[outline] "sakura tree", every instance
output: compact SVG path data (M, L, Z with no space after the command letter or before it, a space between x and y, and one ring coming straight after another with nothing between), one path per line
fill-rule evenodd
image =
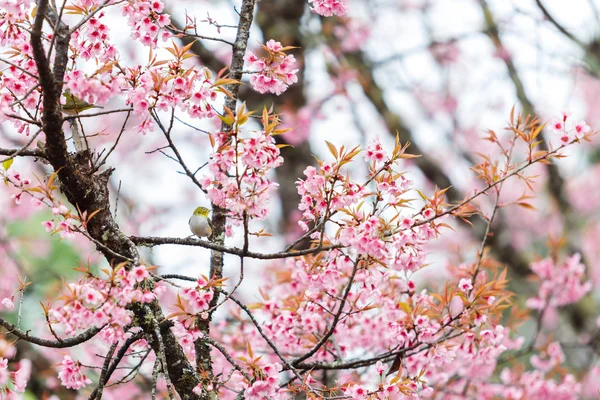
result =
M481 0L461 4L466 13L477 11L478 29L441 40L432 22L445 6L431 1L387 3L340 0L205 2L183 4L166 1L6 0L0 2L0 96L2 200L0 251L4 264L1 287L0 398L339 399L577 399L595 393L599 331L593 297L597 282L598 193L594 149L593 96L584 90L579 110L539 114L521 67L502 32L512 19L530 18L579 51L562 79L580 75L590 87L597 84L598 43L581 39L538 0L509 9ZM483 35L492 61L503 68L512 104L494 104L493 88L473 115L459 110L475 96L466 86L477 78L462 41ZM426 46L404 48L412 39L401 35L383 45L368 38L396 36L388 18L393 14L417 18ZM198 203L211 208L211 237L190 237L185 223ZM399 61L406 75L426 71L429 81L402 85L391 70ZM422 114L421 122L406 122L393 110L401 104ZM565 170L577 163L586 164L579 178L565 179ZM430 145L423 145L423 123L432 124ZM428 54L428 62L406 60L420 51ZM411 104L392 99L402 91ZM351 119L355 136L345 129Z

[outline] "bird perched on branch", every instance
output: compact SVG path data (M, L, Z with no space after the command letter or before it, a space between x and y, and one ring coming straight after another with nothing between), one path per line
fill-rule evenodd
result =
M94 105L87 102L77 97L70 93L71 92L67 90L62 94L66 101L62 107L62 111L66 114L71 115L76 115L86 110L93 108L102 108L104 107Z
M209 215L210 210L208 208L200 206L195 209L192 215L189 220L189 225L191 232L195 235L200 238L204 237L209 238L212 234L213 230L211 221Z
M66 103L62 107L63 113L73 116L77 115L83 111L93 108L102 108L102 107L91 104L71 94L67 89L63 94ZM82 133L83 127L80 128L79 124L74 119L69 121L72 132L73 142L77 152L81 152L87 148L87 143L85 143Z

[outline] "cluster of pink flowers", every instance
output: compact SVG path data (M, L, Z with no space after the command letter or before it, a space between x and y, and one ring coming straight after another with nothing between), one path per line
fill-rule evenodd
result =
M290 130L282 134L286 142L295 146L304 142L307 141L310 136L311 126L315 117L318 112L317 110L310 106L306 106L294 111L288 110L283 110L281 114L282 122L281 128Z
M58 376L61 382L66 388L71 389L78 390L93 382L81 371L81 366L79 362L71 360L71 356L65 355L63 360L61 364L61 369L59 372Z
M416 293L414 282L408 281L376 262L368 263L365 258L354 259L336 250L317 257L300 257L296 260L287 260L285 265L288 270L284 278L273 279L264 292L270 295L260 304L261 316L265 321L261 327L280 350L291 357L300 356L314 346L313 336L322 337L329 329L332 316L342 305L341 317L331 338L309 360L328 362L355 357L366 358L385 352L392 348L424 348L429 350L408 352L401 372L402 384L390 382L394 377L383 378L383 372L389 367L381 363L375 366L378 376L382 379L381 386L371 386L368 374L359 383L350 371L340 371L339 382L349 381L343 388L343 393L353 399L372 399L401 398L400 385L403 393L409 392L426 397L433 393L435 387L442 387L451 382L451 391L461 392L467 381L472 385L470 392L475 398L495 371L498 358L505 351L519 349L523 343L522 337L511 341L508 329L485 320L469 329L470 315L465 311L459 318L466 330L451 341L444 336L456 331L451 322L453 317L448 309L442 317L434 317L431 308L435 298L425 292ZM266 346L244 323L240 326L227 326L232 334L241 328L246 338L254 338L253 347ZM344 285L339 284L352 276L355 265L359 265L345 303L341 302ZM372 332L378 332L378 340L373 342ZM427 384L419 380L420 375L426 378ZM497 299L490 298L490 305L496 303Z
M279 387L280 386L279 373L282 369L281 364L277 363L262 365L259 370L253 371L255 375L256 379L251 385L245 384L246 387L244 391L245 398L252 400L260 400L269 398L277 400L278 399L283 400L288 398L288 396L283 394Z
M501 384L489 384L484 386L485 391L481 390L489 397L499 397L510 399L533 399L540 400L547 399L570 400L579 400L582 389L580 384L573 375L569 374L564 375L560 381L555 380L547 377L543 371L535 370L520 373L505 367L500 374Z
M145 266L141 265L128 271L121 267L111 271L109 279L103 279L93 276L77 283L67 284L67 291L61 298L61 305L48 310L51 323L60 325L64 330L65 334L75 336L78 330L84 330L94 326L99 328L104 327L100 333L101 338L108 344L123 339L126 334L124 328L130 324L132 320L131 312L125 307L133 302L150 303L165 289L161 285L155 286L154 292L138 288L137 284L151 276Z
M585 279L585 267L581 262L581 258L580 254L575 254L567 259L563 264L558 265L550 258L545 259L531 264L529 268L537 275L541 281L540 287L537 296L527 300L527 306L532 309L543 310L548 307L553 308L559 307L578 302L585 294L591 290L592 286L591 282Z
M365 159L369 164L371 175L369 181L376 181L376 192L368 192L364 189L365 185L359 185L349 180L342 167L350 161L340 155L334 164L320 162L319 169L309 166L304 171L306 178L297 182L301 200L299 208L303 213L303 219L299 222L304 230L309 230L308 223L317 223L324 218L330 218L341 209L346 210L341 214L337 214L334 218L336 225L340 228L335 238L327 238L332 242L336 242L348 247L360 255L367 255L379 260L394 269L413 271L420 268L424 262L424 254L421 250L421 246L438 236L435 226L427 223L416 224L436 214L431 208L425 208L421 214L399 216L397 207L407 202L406 194L412 187L412 183L402 175L394 172L393 168L400 154L387 155L377 137L368 146L365 152ZM374 209L360 209L368 198L387 200ZM315 231L313 238L319 237L320 233Z
M31 112L36 109L39 103L40 95L37 91L30 92L30 88L36 85L36 79L12 65L5 69L0 77L0 123L6 119L6 114L15 114L19 115L22 112ZM29 43L22 43L18 48L20 48L19 56L15 56L11 61L26 71L32 74L36 74L37 70L34 62L30 57L31 47ZM29 136L31 129L30 125L20 120L9 118L9 120L19 133Z
M386 400L389 399L395 399L410 398L402 394L400 390L397 385L393 385L387 384L383 385L379 390L369 391L368 388L363 385L355 384L349 384L344 388L343 393L351 399L357 400L376 399Z
M24 393L31 373L31 361L27 359L24 359L18 362L16 370L11 372L9 369L9 359L15 358L16 354L16 347L8 342L4 337L0 337L0 398L8 400L16 400L21 398L21 395L17 395L17 393Z
M360 50L363 45L367 42L371 33L371 28L368 24L361 23L356 19L350 19L343 21L343 25L337 25L334 29L333 33L340 42L341 49L345 52L352 52Z
M125 84L125 80L119 75L112 75L112 69L107 70L102 73L95 74L93 78L88 77L80 70L76 69L66 74L65 79L65 88L74 96L90 104L99 105L105 105L114 97L121 93L121 91ZM66 102L66 98L63 96L60 101Z
M266 44L262 46L267 53L267 57L258 57L249 50L244 58L248 66L256 71L250 78L250 82L255 90L261 93L269 92L278 95L286 91L289 86L298 81L297 75L298 69L294 69L296 61L294 56L285 53L289 48L284 48L281 43L271 39Z
M312 6L312 11L322 16L329 17L334 15L341 16L347 13L348 9L347 0L309 0Z
M165 41L171 37L170 32L164 28L172 23L168 14L161 13L165 10L163 2L159 0L143 1L131 1L126 1L123 7L123 15L128 18L128 23L132 29L132 38L139 41L145 45L151 47L156 47L158 42L158 37Z
M218 206L227 209L230 214L232 223L240 225L245 212L250 219L263 219L268 215L269 203L273 191L277 186L269 177L271 170L281 165L283 161L278 148L272 135L263 130L255 132L248 137L243 137L238 134L227 132L220 132L215 139L215 152L211 154L208 167L210 173L200 178L200 182L208 194L209 199Z
M33 1L0 0L0 10L2 10L0 21L0 31L3 35L0 35L0 45L6 45L2 40L12 37L18 33L16 32L22 33L13 25L28 20L28 12L34 3Z
M140 67L128 70L126 74L128 82L135 82L129 91L126 103L133 107L134 114L144 121L138 128L143 133L153 130L153 123L150 117L150 112L153 108L159 111L166 111L172 108L179 107L192 118L211 118L217 115L213 107L218 98L219 85L216 84L209 70L203 69L192 73L177 72L173 65L167 68L151 68L147 70Z
M15 204L20 205L24 194L31 196L31 203L37 208L47 204L52 207L52 219L47 221L43 221L42 224L46 231L53 234L60 233L60 238L72 238L76 229L77 217L73 217L70 210L58 200L50 195L53 189L48 187L52 183L41 184L36 187L30 187L31 182L29 178L23 178L19 172L14 170L10 172L6 169L0 169L0 177L4 177L5 183L10 184L21 191L10 196L15 202Z
M70 210L65 206L59 203L52 208L53 220L43 221L42 224L46 231L53 234L56 233L60 233L60 238L70 238L74 236L75 220L72 218Z
M197 327L192 327L189 323L185 325L174 319L174 325L171 330L177 339L183 350L186 356L190 360L195 360L195 346L194 344L195 340L202 336L200 332Z
M368 162L373 162L376 166L380 166L381 164L389 161L389 157L383 149L383 146L381 145L379 137L376 137L370 141L365 151L365 160Z
M214 290L209 284L208 280L204 276L200 276L197 281L197 285L195 287L187 288L180 290L179 295L181 302L182 309L188 314L195 315L201 314L208 310L210 303L214 296ZM183 322L186 327L190 327L190 324L196 319L187 319Z
M32 49L29 36L23 26L30 24L30 11L36 2L28 1L2 0L0 4L0 45L4 48L3 53L14 65L3 65L0 77L0 123L8 120L20 134L29 135L32 127L29 123L13 118L8 118L6 114L27 115L25 111L35 114L35 109L39 106L40 92L30 89L38 85L36 64L32 56Z
M106 62L117 58L118 54L116 47L110 42L109 29L107 25L100 21L105 16L105 12L101 12L91 19L78 30L73 33L71 43L74 50L82 59L89 60L93 58L102 62Z
M340 371L338 378L344 395L354 399L386 399L412 395L427 398L439 390L472 398L486 398L514 393L528 393L531 398L575 398L580 389L572 376L564 375L550 378L544 372L553 371L565 361L558 344L551 344L530 359L536 370L503 386L489 383L496 372L498 361L504 353L521 349L525 340L521 337L511 338L510 330L489 316L506 300L502 287L502 278L488 284L491 275L484 271L473 280L471 267L465 264L443 295L416 292L415 283L405 277L425 263L424 245L437 237L439 226L427 221L443 210L441 198L428 199L421 210L410 215L404 215L394 207L406 204L407 192L413 184L392 170L401 153L397 148L392 154L386 154L379 142L374 140L364 153L370 172L368 184L375 183L369 192L347 179L343 168L357 153L329 147L336 160L330 164L320 161L317 168L310 167L305 170L306 179L298 182L305 222L318 223L324 219L334 221L335 229L323 228L312 235L313 240L323 236L326 243L340 243L346 248L342 251L334 250L286 260L282 274L268 274L271 280L263 292L263 302L252 307L263 321L262 330L278 348L291 359L300 357L315 345L314 337L330 337L306 362L334 362L376 356L392 349L406 350L398 378L382 377L387 367L381 363L375 366L379 385L372 385L369 373L357 377L352 371ZM558 277L552 288L564 287L570 294L561 293L557 298L576 302L588 289L580 281L583 274L576 255L558 275L552 268L539 268L534 265L531 269L546 277ZM223 325L216 335L236 349L231 335L242 334L271 361L275 358L250 324ZM329 332L333 315L340 315L334 330ZM372 341L372 332L378 332L378 341ZM381 202L385 197L392 199L391 203ZM267 395L277 398L278 391Z
M30 178L25 178L21 176L20 172L12 170L9 174L9 171L5 169L0 169L0 176L6 184L10 184L16 188L21 190L20 192L12 194L10 198L14 200L15 204L20 205L22 201L23 194L26 193L31 182Z
M40 103L40 92L32 89L38 85L37 68L32 55L32 48L27 30L22 27L31 24L31 11L36 3L32 1L0 0L0 46L3 46L3 53L13 65L3 65L2 74L0 74L0 123L8 120L20 134L28 135L31 133L32 125L24 121L8 117L7 114L25 115L35 115Z
M591 131L591 127L584 121L580 121L570 128L571 129L567 128L567 121L571 114L570 112L563 112L561 118L553 118L549 123L549 127L558 134L560 135L560 139L562 144L566 144L570 142L575 139L581 139L585 137Z
M357 204L364 194L364 188L341 176L335 165L327 163L320 163L318 170L312 166L308 166L304 171L305 179L297 181L298 192L301 197L301 201L298 209L303 212L303 220L298 222L304 230L308 232L308 227L307 222L316 222L327 213L332 213L350 205Z

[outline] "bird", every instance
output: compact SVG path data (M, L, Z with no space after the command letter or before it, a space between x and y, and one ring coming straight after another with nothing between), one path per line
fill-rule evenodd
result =
M87 102L77 97L70 93L71 92L67 90L62 94L66 100L65 104L62 106L62 110L65 114L72 115L76 115L86 110L93 108L102 108L104 107L94 105Z
M208 238L212 235L213 229L211 221L208 215L210 211L207 207L199 206L194 211L192 215L189 220L189 225L191 232L195 235L200 238L204 237Z
M69 90L65 90L63 96L65 99L65 103L62 107L63 114L64 113L71 116L76 116L81 112L93 108L104 108L89 103L71 94ZM77 152L80 152L86 149L88 143L84 143L84 139L78 123L74 119L69 121L72 132L73 143Z

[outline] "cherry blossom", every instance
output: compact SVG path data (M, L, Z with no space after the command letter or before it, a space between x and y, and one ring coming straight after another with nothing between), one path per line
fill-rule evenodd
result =
M93 382L81 371L81 365L77 362L72 360L70 356L64 356L64 358L61 365L61 369L58 376L62 383L66 388L78 390Z
M271 39L262 47L267 53L267 57L258 57L252 52L248 51L245 57L245 60L248 66L257 71L250 78L250 82L255 90L261 93L265 93L270 92L279 95L288 89L288 87L298 81L296 74L299 70L294 68L297 59L292 55L287 55L285 51L291 49L288 47L284 48L281 43Z
M341 16L347 13L348 9L347 0L309 0L310 4L311 2L313 12L326 17L330 17L334 15Z

